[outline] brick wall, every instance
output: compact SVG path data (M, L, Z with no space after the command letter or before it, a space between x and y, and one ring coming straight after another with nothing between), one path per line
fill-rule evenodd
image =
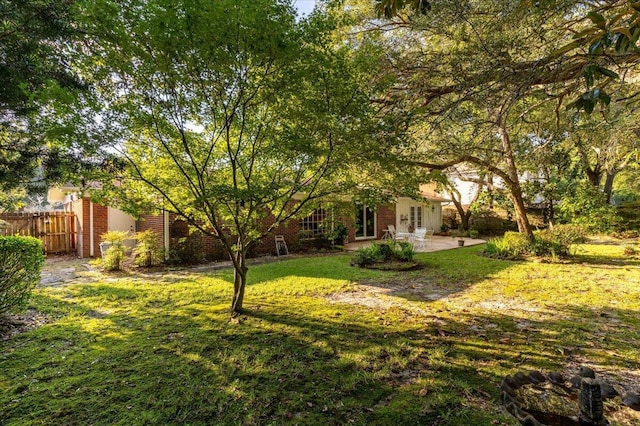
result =
M108 207L100 205L93 203L93 211L94 251L94 257L97 257L101 256L100 246L101 240L100 236L104 233L108 231Z
M384 204L376 207L377 222L376 223L376 234L378 239L382 238L384 232L388 227L389 224L395 226L396 222L396 213L395 204Z
M150 230L154 231L158 236L158 240L160 247L164 247L164 214L159 214L157 215L141 215L140 219L136 222L136 231L140 232Z
M86 198L82 198L82 219L81 217L82 225L82 253L79 253L80 257L86 258L90 256L90 217L89 213L90 209L90 201Z

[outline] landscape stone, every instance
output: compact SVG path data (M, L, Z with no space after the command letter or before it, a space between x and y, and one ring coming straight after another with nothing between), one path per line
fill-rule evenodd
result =
M580 366L578 375L585 378L590 378L595 379L595 374L594 370L590 368L585 366Z
M571 383L572 387L579 389L583 378L581 376L577 375L570 377L569 382Z
M548 377L549 381L554 384L560 385L564 384L565 381L563 375L557 372L549 372Z
M546 380L545 376L540 372L538 371L532 371L528 374L530 382L536 384L545 382Z
M518 387L525 385L530 383L530 381L527 375L526 375L522 372L517 372L513 377L514 380Z
M602 398L605 399L610 399L615 397L619 395L619 394L613 386L607 383L602 382L604 383L600 383L601 387Z
M640 411L640 397L637 393L629 392L623 398L623 403L630 408L637 411Z

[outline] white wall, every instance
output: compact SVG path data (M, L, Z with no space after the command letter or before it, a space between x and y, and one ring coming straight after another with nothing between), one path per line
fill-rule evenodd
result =
M108 230L113 231L126 231L135 232L135 220L132 216L121 211L115 208L108 207Z
M406 197L402 197L397 200L396 207L396 227L399 232L407 232L410 221L410 208L421 206L422 208L422 228L432 229L437 232L439 231L442 224L442 207L440 202L425 202L417 201ZM402 216L406 216L408 220L405 222L401 221Z

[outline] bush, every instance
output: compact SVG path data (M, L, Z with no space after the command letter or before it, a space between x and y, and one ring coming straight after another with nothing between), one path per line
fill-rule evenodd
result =
M107 247L103 254L103 259L102 264L105 270L110 271L117 271L122 270L123 263L125 256L125 249L123 245L124 241L129 237L129 233L125 231L109 231L101 235L101 239Z
M408 242L398 242L396 246L395 255L400 259L398 260L409 262L413 260L415 253L414 249L412 244Z
M12 236L8 237L0 237L0 316L25 309L32 289L36 286L40 279L40 272L45 259L43 254L41 241L33 237Z
M470 221L471 228L483 235L501 235L506 231L512 231L518 228L516 224L512 221L499 217L493 210L483 210L473 214Z
M152 230L145 230L147 231L138 232L136 235L137 244L133 251L135 258L134 263L139 266L144 266L148 267L164 262L164 251L160 244L158 233Z
M337 223L332 231L326 232L326 238L334 244L343 245L344 241L348 236L348 229L344 223Z
M521 257L529 252L531 243L527 235L521 233L509 231L505 233L503 237L488 241L483 253L489 257L504 259L515 259Z
M173 264L186 265L204 263L206 260L206 252L204 242L204 235L200 232L195 232L186 237L175 238L171 240L171 249L169 253L169 263Z
M352 260L352 264L362 267L381 262L390 261L409 262L413 260L415 253L411 244L407 242L397 242L394 240L389 240L389 242L380 244L373 244L367 247L364 247L357 250Z
M514 259L519 258L525 255L548 256L554 257L570 255L571 245L584 242L586 238L586 232L583 227L575 225L556 225L558 226L541 231L534 232L534 239L530 240L525 234L514 232L507 232L502 238L494 239L488 242L483 253L489 257L505 259Z
M535 238L532 249L533 254L541 256L545 256L549 255L554 257L559 256L567 256L571 254L570 249L572 245L585 242L587 234L585 228L579 225L555 225L557 226L533 233Z
M607 200L605 195L598 189L587 183L581 183L571 189L571 197L565 197L559 205L558 211L560 218L563 222L571 223L583 226L591 232L607 232L615 230L622 219L617 213L615 206L610 205Z
M358 266L362 267L370 265L374 263L381 262L385 260L380 250L381 244L372 244L372 245L358 249L355 254L353 258L352 263Z

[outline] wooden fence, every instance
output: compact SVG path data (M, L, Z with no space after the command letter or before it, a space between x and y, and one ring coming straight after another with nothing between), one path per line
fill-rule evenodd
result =
M76 220L73 212L46 212L42 213L6 213L0 214L0 219L8 223L8 226L0 226L0 235L16 235L16 234L35 237L42 240L45 253L50 254L58 254L62 253L69 254L76 251Z

